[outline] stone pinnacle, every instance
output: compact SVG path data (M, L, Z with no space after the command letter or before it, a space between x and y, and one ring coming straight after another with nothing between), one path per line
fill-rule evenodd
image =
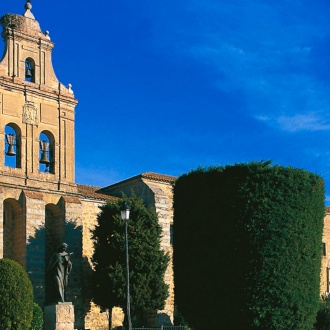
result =
M35 18L31 11L32 7L31 0L26 0L26 2L24 6L24 7L26 10L23 16L24 16L31 19L35 19Z

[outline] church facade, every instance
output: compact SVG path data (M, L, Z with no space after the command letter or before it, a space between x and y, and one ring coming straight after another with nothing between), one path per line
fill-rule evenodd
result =
M132 191L144 200L145 204L156 209L163 232L162 239L162 248L172 256L172 228L173 224L172 187L176 177L151 173L144 173L113 185L102 188L75 184L75 145L74 141L75 123L75 108L78 102L70 85L66 86L59 82L55 74L51 59L51 55L54 45L47 31L43 33L31 10L31 4L27 0L24 15L5 14L1 19L2 34L5 44L5 50L0 65L0 151L0 221L0 258L9 258L17 261L26 269L33 284L35 299L42 307L46 304L47 287L45 270L52 253L58 245L65 241L69 246L69 250L74 253L72 260L74 266L70 279L68 298L75 306L75 328L99 330L108 329L108 314L93 304L91 297L90 279L92 272L91 257L93 253L93 244L90 231L95 226L99 208L108 199L120 197L123 192L129 196ZM330 292L330 250L330 209L327 207L324 225L323 255L321 277L321 294ZM164 278L169 287L169 295L163 311L157 311L154 316L154 325L167 325L173 323L174 311L174 289L173 266L171 262ZM117 308L113 314L113 326L118 326L122 323L123 317L121 310Z
M0 151L0 191L0 258L9 258L17 261L26 269L33 284L35 300L43 307L47 302L46 268L51 255L59 244L66 242L73 253L72 260L74 266L71 274L67 300L72 302L75 308L75 328L96 330L108 329L108 315L92 303L90 284L90 277L92 273L91 257L93 252L93 245L90 231L95 225L100 205L119 194L120 190L130 192L133 187L149 206L156 208L163 230L162 247L172 254L170 233L173 220L171 187L174 177L150 173L146 173L116 185L103 188L75 184L75 145L74 141L76 100L71 85L65 86L59 82L55 74L51 59L51 55L54 45L47 31L43 33L31 10L33 6L27 0L24 15L6 14L1 18L2 34L5 45L4 54L0 63ZM166 274L166 281L170 286L170 294L164 311L155 312L154 324L172 323L174 314L173 273L171 264ZM121 310L115 309L113 317L113 326L119 326L122 322L123 316Z

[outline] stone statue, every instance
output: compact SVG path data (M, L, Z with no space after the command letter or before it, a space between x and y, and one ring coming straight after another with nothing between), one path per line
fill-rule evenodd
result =
M47 271L49 278L51 287L49 300L55 303L61 303L65 302L65 291L68 284L68 276L72 269L72 264L70 260L71 253L67 253L66 250L68 246L66 243L62 243L57 249L57 253L56 251L51 258Z

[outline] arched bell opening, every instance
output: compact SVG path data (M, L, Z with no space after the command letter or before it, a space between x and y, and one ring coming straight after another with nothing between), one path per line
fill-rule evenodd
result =
M54 150L55 145L54 136L48 131L44 131L40 133L39 142L39 171L42 172L55 174L55 154Z
M35 82L35 63L33 59L31 58L27 58L25 61L25 71L24 73L25 77L25 81L31 82Z
M12 124L7 124L5 127L5 151L4 149L5 157L5 166L16 168L21 168L21 135L19 127L15 124L11 123Z

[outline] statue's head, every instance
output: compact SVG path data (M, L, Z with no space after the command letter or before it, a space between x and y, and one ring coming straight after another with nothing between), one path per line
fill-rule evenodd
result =
M58 251L65 251L67 249L68 245L69 244L63 243L58 246Z

